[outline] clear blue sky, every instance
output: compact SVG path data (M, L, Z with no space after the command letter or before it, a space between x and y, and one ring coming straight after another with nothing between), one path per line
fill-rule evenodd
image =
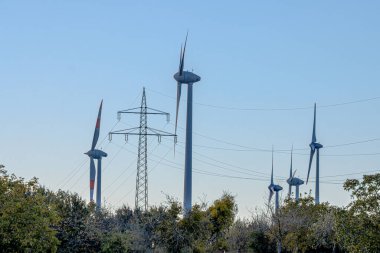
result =
M293 160L298 177L305 178L308 164L308 145L311 139L313 103L328 105L378 97L380 93L380 32L380 3L376 1L211 1L98 1L88 0L34 1L0 0L0 160L9 171L25 178L38 177L41 183L53 189L61 188L77 192L87 199L89 194L89 160L84 154L90 147L100 100L104 98L104 106L100 139L104 139L113 126L115 130L138 124L138 117L124 117L117 125L116 111L138 106L143 85L147 88L148 105L171 113L174 120L176 87L173 75L178 70L179 50L188 29L189 36L185 68L199 74L203 80L194 86L194 168L219 174L260 179L248 180L199 174L193 175L194 201L204 198L211 202L226 190L236 195L241 216L249 216L249 210L263 206L267 198L270 169L270 152L248 151L244 147L270 149L273 143L275 149L289 149L292 143L297 150ZM350 198L339 183L347 177L338 175L379 169L380 156L379 141L334 147L329 146L380 138L380 98L365 102L318 108L317 139L326 146L321 152L321 199L340 206L346 204ZM109 206L117 207L124 203L133 207L136 169L137 138L131 138L128 144L116 136L110 144L106 139L97 146L107 152L110 156L103 160L103 197ZM165 193L182 200L183 191L184 131L179 129L179 144L174 158L172 140L166 138L159 146L154 138L149 142L149 194L150 204L157 204L165 200ZM279 183L287 190L284 180L288 175L290 157L288 152L275 152L275 174ZM165 118L148 119L151 126L174 132L174 125L165 123ZM231 110L230 108L287 108L310 107L298 110ZM179 126L185 127L185 99L182 99ZM312 183L301 188L304 193L315 187ZM360 173L349 177L361 178Z

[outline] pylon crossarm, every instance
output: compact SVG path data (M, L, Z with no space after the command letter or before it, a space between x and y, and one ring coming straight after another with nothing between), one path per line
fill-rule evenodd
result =
M126 129L114 131L113 132L109 132L108 137L109 141L112 141L112 135L124 135L125 141L126 142L128 142L128 135L138 135L138 133L134 133L132 132L140 129L139 127L136 127L132 128Z
M130 128L118 130L110 132L109 134L120 134L127 133L131 131L137 130L141 127L132 127L134 128Z
M152 128L148 127L147 129L153 132L154 133L155 133L162 136L171 136L175 137L177 135L168 132Z
M124 110L121 110L117 112L118 114L127 113L138 113L141 111L136 111L136 112L133 110L139 110L142 108L138 107L133 108Z
M167 115L165 114L169 114L169 113L156 109L148 107L146 108L157 113Z
M147 114L151 114L162 115L166 115L167 121L168 123L170 120L170 114L166 112L159 110L148 107L146 108L150 110L154 112L147 112Z
M136 108L133 108L125 110L118 111L117 114L145 114L166 115L170 115L169 113L158 110L151 108L147 107L146 109L152 110L150 111L152 112L148 111L141 113L141 108L139 107Z

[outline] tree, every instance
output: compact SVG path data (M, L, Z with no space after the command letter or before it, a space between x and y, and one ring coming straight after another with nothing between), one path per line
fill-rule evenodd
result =
M185 245L190 249L195 252L206 252L209 246L209 240L211 236L211 231L212 225L209 219L205 203L199 204L195 204L192 208L190 212L180 221L180 227L183 232L185 240Z
M264 211L260 211L256 209L255 213L253 213L251 222L252 232L250 238L249 247L256 253L272 253L276 252L276 244L274 240L272 240L270 233L272 218L272 216L268 217L268 213Z
M51 227L58 223L59 217L53 205L48 202L46 196L42 194L36 178L26 181L22 178L18 178L14 175L8 175L2 166L0 169L0 251L5 252L24 252L28 251L39 252L56 252L59 241L55 236L57 232Z
M248 252L250 244L254 230L252 225L248 220L244 220L238 219L232 225L228 231L226 236L227 238L227 242L229 246L229 248L237 251L238 252Z
M57 252L99 252L101 247L102 232L98 223L103 221L102 213L95 213L95 205L91 202L88 206L85 201L77 194L59 190L56 194L47 190L45 193L48 197L51 204L54 205L60 218L60 222L56 225L54 227L57 232L56 236L61 242Z
M380 173L373 175L364 175L362 181L360 181L355 179L347 180L344 185L344 189L351 192L351 196L353 200L346 208L340 209L337 213L337 220L336 224L338 241L350 252L380 252Z
M104 253L123 253L128 251L130 243L128 235L125 233L118 233L114 232L116 233L110 233L105 235L102 241L101 252Z
M311 196L306 196L297 201L293 199L286 199L280 209L275 213L272 212L272 223L269 230L269 234L273 241L281 242L281 247L291 252L330 252L337 249L336 246L336 236L334 228L335 218L335 209L331 207L328 203L314 204L314 200Z
M215 246L215 250L219 249L220 250L227 250L228 246L224 237L227 230L233 223L237 212L237 207L234 196L228 193L224 193L220 199L214 201L213 205L208 208L209 218L212 225L211 230L212 234L211 241Z
M159 235L159 239L156 243L163 248L165 248L167 252L179 252L186 247L185 238L183 231L180 225L180 215L182 212L182 208L179 202L172 199L168 198L168 206L164 207L165 211L163 214L163 218L157 228L157 232Z

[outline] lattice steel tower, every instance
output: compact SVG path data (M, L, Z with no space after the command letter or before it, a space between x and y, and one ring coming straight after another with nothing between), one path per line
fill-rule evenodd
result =
M138 153L137 164L136 187L135 200L135 209L146 211L148 207L148 166L147 159L148 161L147 146L148 148L147 137L150 136L157 136L160 143L162 136L174 136L176 141L176 135L166 132L148 127L147 118L147 114L163 115L167 115L167 121L169 121L169 113L147 107L146 99L145 88L143 88L142 98L140 107L124 110L118 112L118 118L120 121L122 113L136 114L140 114L140 126L132 128L115 131L109 133L110 140L112 140L112 135L116 134L120 134L125 135L125 140L128 141L128 135L138 135L139 137Z
M135 207L136 209L145 210L148 208L148 183L147 160L147 108L146 101L145 88L144 88L141 102L140 117L139 142L138 150L137 169L136 184Z

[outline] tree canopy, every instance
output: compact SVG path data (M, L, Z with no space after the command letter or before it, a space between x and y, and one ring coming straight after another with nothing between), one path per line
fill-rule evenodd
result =
M351 193L352 201L345 207L336 207L326 203L315 205L312 196L305 195L297 201L286 198L277 212L273 212L273 207L268 206L264 209L252 211L252 217L243 219L237 218L237 207L234 195L225 193L210 205L203 203L195 204L189 213L184 216L181 203L169 197L166 202L158 206L152 206L146 211L135 210L127 206L122 206L114 211L103 208L97 211L93 203L86 203L78 194L62 191L53 192L39 185L36 177L28 181L10 174L0 165L0 252L181 252L276 252L279 246L283 252L380 252L380 174L363 176L363 180L347 180L343 188Z

